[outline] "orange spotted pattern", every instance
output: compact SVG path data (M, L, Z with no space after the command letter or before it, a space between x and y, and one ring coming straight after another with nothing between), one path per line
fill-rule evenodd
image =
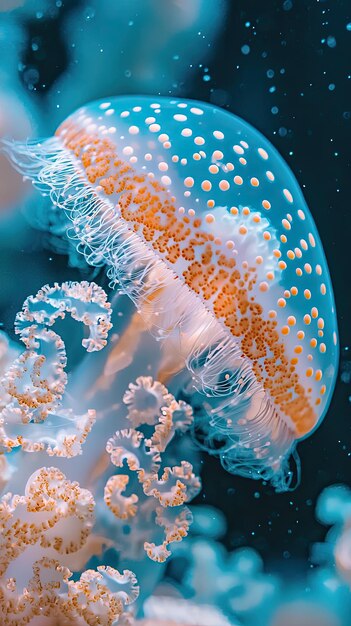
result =
M221 321L241 343L242 354L251 360L253 372L283 414L289 417L295 425L296 436L301 437L313 429L317 418L308 396L308 391L300 382L296 371L297 359L288 357L278 329L274 314L265 319L262 306L250 294L257 281L256 267L247 265L239 269L234 257L224 251L214 234L202 230L202 219L197 216L192 216L181 214L175 204L175 200L161 183L145 174L136 172L132 166L118 156L114 143L109 139L103 138L75 127L72 122L66 122L57 131L59 137L64 129L62 139L65 145L81 162L89 182L115 202L122 219L172 267L180 257L187 264L181 279L206 302L211 300L210 305L217 319Z

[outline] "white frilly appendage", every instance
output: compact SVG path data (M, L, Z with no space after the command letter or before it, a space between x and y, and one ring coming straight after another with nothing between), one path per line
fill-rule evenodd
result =
M95 570L85 570L77 580L72 580L71 570L79 571L95 552L95 542L92 530L95 521L93 496L88 490L80 488L79 483L71 482L57 468L40 468L29 478L24 495L5 494L0 501L0 600L1 622L2 626L35 626L39 624L59 624L77 626L131 624L126 607L135 601L139 592L135 575L127 569L121 573L111 567L100 566Z
M44 286L37 294L26 299L21 312L16 315L15 330L27 349L14 359L0 380L0 453L7 453L20 446L27 452L36 452L44 450L51 456L73 457L81 453L81 448L95 421L95 410L88 410L82 415L75 415L72 410L61 407L67 381L65 369L67 360L64 342L51 328L59 317L63 319L67 313L74 319L84 324L88 331L88 336L82 340L82 344L88 352L101 350L106 344L106 339L111 326L111 310L105 291L94 283L83 282L57 284L52 287Z
M114 526L114 534L120 554L125 558L141 559L145 552L153 561L164 562L170 554L169 544L180 541L187 535L192 519L190 511L184 504L191 501L200 491L201 484L190 463L184 460L177 466L171 468L164 465L163 454L177 432L184 433L192 423L192 412L190 406L183 402L178 403L163 385L149 377L139 377L135 383L131 383L124 397L124 401L128 408L128 420L134 425L137 420L138 427L150 426L151 406L153 417L152 431L148 439L141 431L134 427L118 431L107 443L106 449L110 457L111 463L120 471L109 478L105 486L104 497L105 503L115 518L115 524L120 524L125 529L128 525L130 541L126 542L122 539L120 547L118 543L118 526ZM136 409L142 389L145 406L145 416L144 420L141 406L136 416Z
M41 142L18 143L2 142L2 148L23 175L30 178L35 186L45 195L49 195L54 207L64 210L71 224L67 233L90 265L105 266L112 286L118 285L133 300L157 338L166 339L177 349L178 356L187 366L193 376L193 386L205 396L201 418L197 419L196 428L203 447L211 453L219 455L224 466L228 471L256 479L270 480L279 492L288 489L294 476L289 467L289 457L293 453L297 464L294 430L276 410L271 400L253 374L250 361L244 357L230 332L221 325L203 303L128 226L121 218L115 205L105 196L97 192L87 180L78 160L65 148L59 138L52 138Z

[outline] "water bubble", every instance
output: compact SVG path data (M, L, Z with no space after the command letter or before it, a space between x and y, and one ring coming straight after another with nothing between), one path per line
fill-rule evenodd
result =
M281 137L285 137L286 136L288 131L287 130L285 127L280 127L278 132Z
M32 90L34 87L39 81L40 77L39 73L37 69L32 67L29 67L23 71L23 79L29 89Z
M279 111L279 108L277 106L273 106L271 109L272 114L276 115Z
M203 79L204 82L209 82L211 80L211 76L208 74L204 74Z
M213 89L211 95L211 102L212 102L217 105L223 107L227 105L229 100L228 93L228 92L222 89Z
M328 86L329 91L334 91L335 89L335 85L334 83L330 83Z
M242 54L247 55L250 53L250 46L246 44L242 46L241 49Z
M87 7L84 11L84 19L87 21L89 21L95 17L95 9L91 7Z
M327 37L327 43L328 47L333 48L337 47L336 46L336 39L335 37L330 35L330 36Z
M283 3L283 10L288 11L289 11L293 8L293 4L292 0L285 0Z
M274 70L270 69L269 69L266 74L267 74L268 79L269 78L273 78L275 74Z

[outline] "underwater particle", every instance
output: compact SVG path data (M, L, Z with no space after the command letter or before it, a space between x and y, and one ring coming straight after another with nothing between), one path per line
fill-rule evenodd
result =
M242 54L247 55L250 53L250 46L246 44L242 46L241 49Z
M287 489L292 479L288 461L299 439L304 438L316 428L325 415L334 386L338 357L336 317L331 283L321 242L298 184L282 158L262 135L241 119L213 106L185 100L132 96L95 102L77 111L60 126L54 138L28 145L4 140L1 145L19 170L50 196L57 207L64 210L72 226L71 233L89 265L105 266L112 285L122 288L135 303L152 333L163 341L177 340L177 350L169 353L168 371L180 371L179 360L189 369L195 389L203 396L202 408L195 421L203 447L219 455L228 471L256 479L271 480L277 490ZM167 176L158 168L159 162L168 165ZM139 129L138 135L128 133L131 125ZM157 123L149 121L157 112ZM109 132L112 123L117 132Z
M283 10L288 11L289 11L293 8L293 4L292 0L285 0L283 3Z
M18 624L35 624L37 619L58 623L63 617L67 623L85 626L95 623L110 626L120 617L122 622L126 606L136 601L139 591L134 574L127 569L121 574L112 567L99 566L96 570L85 570L76 580L71 580L72 570L80 571L95 552L93 529L95 519L94 510L95 503L91 492L81 488L78 483L69 481L59 469L42 467L28 478L24 495L5 494L0 501L0 522L2 530L0 541L1 554L0 561L0 607L3 626Z
M34 67L27 67L23 72L23 80L29 90L32 91L38 83L40 79L40 76L38 70Z
M350 351L348 346L342 349L342 355L340 367L340 378L343 383L348 384L351 382L351 364L350 355L351 357Z
M331 36L328 36L326 41L329 48L335 48L336 46L336 39L335 37L330 35Z
M334 91L335 89L335 85L334 83L330 83L328 86L329 91Z

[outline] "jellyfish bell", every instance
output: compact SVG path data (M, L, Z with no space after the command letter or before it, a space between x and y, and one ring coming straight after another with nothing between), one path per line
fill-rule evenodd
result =
M206 417L201 420L202 443L210 452L219 453L224 466L231 472L256 479L269 479L278 491L288 489L291 479L289 460L298 440L310 435L324 417L333 391L338 358L336 315L330 278L320 238L296 179L280 155L262 135L243 120L216 107L190 100L129 96L94 102L76 111L58 129L54 138L27 144L3 142L2 147L22 173L27 176L65 212L71 225L68 233L89 264L105 266L112 285L124 290L133 300L157 338L173 348L167 354L167 372L173 372L185 362L196 388L203 394Z

